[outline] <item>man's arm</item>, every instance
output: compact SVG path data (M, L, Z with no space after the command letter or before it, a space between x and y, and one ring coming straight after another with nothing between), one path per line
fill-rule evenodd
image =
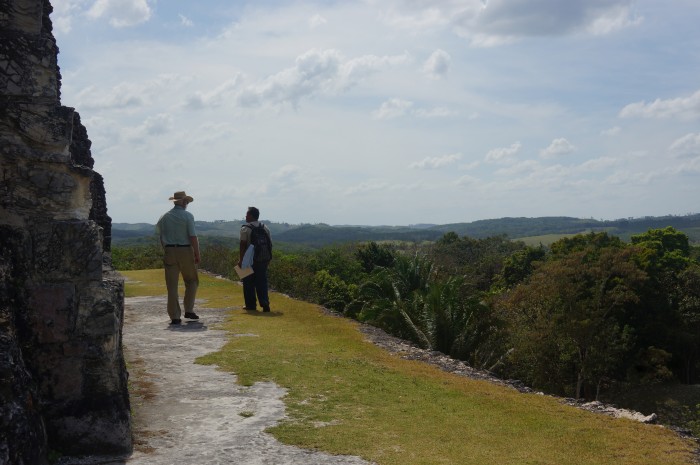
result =
M156 234L158 235L161 246L162 247L164 247L164 243L162 238L162 234L160 222L162 218L163 217L161 217L155 227Z
M241 227L240 239L239 244L239 259L238 266L241 267L243 258L246 252L248 247L248 243L247 236L244 232L247 225Z
M247 242L242 240L239 243L239 259L238 266L241 267L243 257L247 249Z
M197 236L190 236L189 239L190 239L190 243L193 248L194 254L195 264L199 264L200 262L200 252L198 238Z

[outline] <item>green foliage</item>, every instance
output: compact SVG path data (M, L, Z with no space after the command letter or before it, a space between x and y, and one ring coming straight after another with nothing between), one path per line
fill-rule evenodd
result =
M432 263L424 257L417 254L412 257L398 256L395 261L393 266L389 268L376 268L368 280L359 287L359 294L357 300L349 304L346 313L352 316L356 315L359 320L381 327L391 334L417 343L422 347L429 348L431 345L427 333L426 322L420 306L420 297L427 292L433 269Z
M111 254L113 267L118 270L131 270L154 269L163 267L163 251L160 244L152 243L144 245L123 247L112 246Z
M396 253L389 245L379 245L373 241L359 247L355 253L357 259L366 273L370 273L377 267L387 268L392 266L396 258Z
M269 282L271 287L277 291L297 298L314 302L315 296L319 294L315 291L314 283L314 278L317 268L315 260L312 254L285 254L275 251L269 266Z
M316 290L318 303L328 308L338 311L342 311L348 302L356 298L358 287L353 284L347 285L341 278L331 275L326 269L316 272L313 282L313 285Z
M319 250L314 254L315 268L316 271L325 270L347 282L352 283L358 283L363 280L364 275L362 267L356 258L356 245L352 244L347 244L340 246L328 246Z
M541 245L537 247L528 246L524 249L516 251L512 254L504 259L502 270L497 283L502 287L509 288L526 280L531 275L535 263L544 260L546 255L546 249Z
M589 254L594 254L603 249L612 247L619 248L623 247L624 243L617 237L609 235L607 232L590 232L592 233L578 235L561 239L550 246L551 253L555 257L564 257L575 252L585 251Z
M502 270L504 261L515 252L525 247L523 243L511 241L504 236L497 236L480 239L475 239L467 237L456 238L454 233L447 233L442 239L429 248L429 256L439 269L440 279L446 279L452 276L465 276L465 281L476 292L483 292L488 290Z
M463 278L453 277L441 281L435 271L435 266L427 257L416 254L411 257L396 255L392 267L378 267L360 287L358 297L346 307L346 314L382 328L391 334L416 343L423 348L440 351L455 358L468 361L476 368L492 367L497 364L503 352L501 341L503 325L495 317L491 309L474 294L470 294L472 289Z
M647 277L630 259L633 249L620 249L616 245L599 247L608 242L595 239L583 250L573 246L574 253L540 264L527 282L517 287L500 302L500 307L510 324L513 351L510 356L510 369L531 385L544 387L553 392L581 397L584 389L591 389L607 377L615 375L631 347L631 334L624 324L626 312L639 301L638 292Z
M501 339L503 335L503 323L497 319L489 306L475 295L471 295L462 278L453 277L443 282L435 282L431 284L427 293L422 300L424 317L428 324L432 348L455 358L469 362L472 367L494 369L500 362L504 349Z
M686 257L689 256L690 250L689 240L687 235L674 229L675 228L669 226L662 229L651 229L644 233L632 236L631 239L632 244L644 244L661 250L666 253L678 252L682 256Z
M459 235L453 231L450 231L446 233L437 241L437 245L442 246L449 246L450 244L454 244L458 242L459 240Z
M200 244L200 267L212 273L231 278L235 278L235 273L232 268L239 262L239 251L237 247L233 247L229 245L214 242L212 243L204 243Z

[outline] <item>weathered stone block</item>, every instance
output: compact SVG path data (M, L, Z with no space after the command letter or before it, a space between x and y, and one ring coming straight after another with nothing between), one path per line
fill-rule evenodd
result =
M29 270L26 265L29 250L27 233L23 230L0 224L0 464L30 463L35 464L42 464L46 454L46 438L42 416L39 406L37 388L29 371L22 353L20 329L17 324L23 325L24 321L21 314L16 314L15 309L24 307L26 300L26 293L23 286L28 277Z
M80 399L84 396L83 388L84 380L82 359L78 358L66 358L60 351L60 345L42 346L33 356L34 361L41 361L42 366L34 369L39 381L39 389L43 407L48 410L55 401L65 402Z
M32 332L40 344L66 342L74 336L75 331L76 311L75 313L76 302L75 287L72 283L65 284L51 284L34 286L30 289L29 316Z
M100 228L92 222L74 221L60 221L51 223L37 224L32 231L32 241L34 245L34 269L36 274L44 277L48 282L72 279L91 281L100 281L102 277L102 257L101 234Z

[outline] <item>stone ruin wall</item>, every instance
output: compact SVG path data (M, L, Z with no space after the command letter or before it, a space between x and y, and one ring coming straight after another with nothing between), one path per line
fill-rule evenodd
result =
M49 0L0 0L0 464L45 464L50 451L66 455L127 455L132 448L126 371L122 351L123 301L123 279L112 270L109 255L111 223L107 210L102 177L94 171L88 136L77 112L60 104L60 75L57 63L58 52L49 15L52 10Z

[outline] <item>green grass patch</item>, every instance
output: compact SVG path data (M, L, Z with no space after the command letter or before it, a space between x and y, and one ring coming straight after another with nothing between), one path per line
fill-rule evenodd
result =
M598 465L618 464L651 465L691 464L694 444L667 429L585 412L565 405L552 397L518 393L514 390L449 374L424 363L403 360L365 341L353 321L326 315L315 305L271 293L272 312L268 314L233 310L224 328L233 335L222 350L200 358L199 363L214 364L225 370L237 373L240 384L249 385L259 381L272 381L289 390L285 398L289 419L268 430L282 442L338 454L357 455L382 465L427 464L558 464ZM223 308L242 305L241 287L237 283L202 275L198 298L206 299L208 307ZM123 272L127 279L127 295L154 295L165 292L162 270ZM236 335L254 334L259 337L232 337Z

